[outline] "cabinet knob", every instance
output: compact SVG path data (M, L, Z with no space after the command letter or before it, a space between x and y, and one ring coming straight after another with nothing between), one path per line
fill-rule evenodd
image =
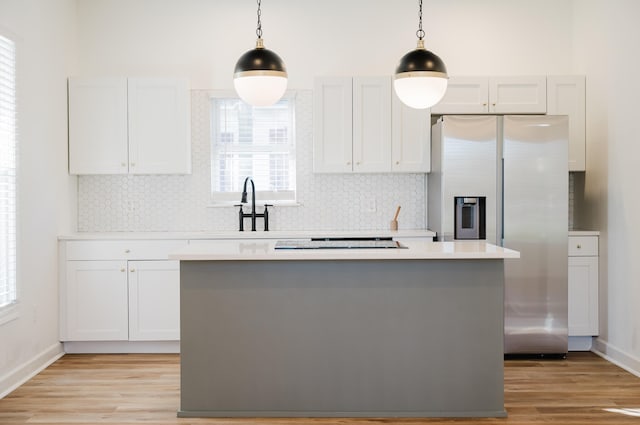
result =
M485 102L481 105L485 107L487 106L487 103Z
M133 162L131 163L131 167L135 167L136 164Z
M123 167L126 167L127 165L127 164L123 162L122 164L121 162L121 166Z
M126 254L130 253L130 251L131 250L127 249L124 251Z
M579 244L577 245L576 246L577 249L581 249L581 245Z
M123 268L120 269L121 272L125 272L125 269Z
M356 162L356 165L360 165L361 163L360 162Z
M135 269L133 268L129 270L131 271L129 272L135 272Z
M349 161L345 164L347 165L351 165L351 162Z
M396 161L395 164L398 165L400 164L400 161Z

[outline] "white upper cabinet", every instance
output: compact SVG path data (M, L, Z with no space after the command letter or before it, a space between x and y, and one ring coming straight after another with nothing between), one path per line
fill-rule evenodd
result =
M352 172L352 166L353 123L352 116L352 77L324 77L315 79L314 88L314 128L313 161L314 172L330 173Z
M391 172L391 79L386 77L355 77L353 81L353 170L357 172Z
M547 109L547 103L546 76L514 76L512 77L493 77L489 78L489 112L499 114L545 114Z
M430 171L430 114L428 110L414 110L401 104L393 92L390 77L320 77L315 79L314 106L314 173L339 173L360 172L364 173L409 172L421 173Z
M429 109L416 109L406 106L393 92L392 99L392 172L426 173L431 171L431 117Z
M569 115L569 171L586 171L586 101L585 76L547 76L547 113L551 115Z
M443 99L430 110L434 114L545 114L547 107L546 97L547 93L545 76L505 76L503 77L450 77L447 90Z
M127 123L128 119L127 98L127 80L123 78L69 78L69 172L73 174L117 174L128 173L128 136Z
M190 145L190 107L189 84L186 79L166 78L69 78L69 174L188 174L191 170Z
M431 108L431 114L481 114L489 112L489 79L486 77L450 77L448 83L447 90L442 100Z
M136 174L187 174L191 172L190 139L190 107L189 82L185 79L147 78L128 78L129 132L129 172Z

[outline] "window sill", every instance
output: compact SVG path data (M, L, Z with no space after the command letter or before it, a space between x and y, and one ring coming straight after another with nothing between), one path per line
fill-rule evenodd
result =
M13 303L0 308L0 326L6 324L15 320L19 318L18 310L18 306L17 302Z

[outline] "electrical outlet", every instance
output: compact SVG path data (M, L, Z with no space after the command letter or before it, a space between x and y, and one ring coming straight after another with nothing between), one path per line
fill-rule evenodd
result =
M372 199L365 202L365 206L364 211L368 213L375 213L377 210L377 204L375 199Z

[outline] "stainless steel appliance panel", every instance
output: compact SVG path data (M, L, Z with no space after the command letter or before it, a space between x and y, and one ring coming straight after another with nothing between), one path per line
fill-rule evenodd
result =
M568 176L568 118L564 116L507 116L499 118L503 121L503 245L521 252L520 261L505 261L505 353L567 353L567 310Z
M521 251L521 260L505 261L505 354L562 354L567 352L567 299L568 147L568 117L554 116L442 116L432 128L432 171L428 180L428 227L438 233L439 240L451 240L454 235L454 196L486 196L486 241Z
M497 139L497 116L443 116L433 128L432 159L432 170L428 180L428 206L429 228L437 232L439 240L452 240L454 236L455 196L486 196L486 241L497 244L497 216L496 209L498 193L497 188L498 150Z

